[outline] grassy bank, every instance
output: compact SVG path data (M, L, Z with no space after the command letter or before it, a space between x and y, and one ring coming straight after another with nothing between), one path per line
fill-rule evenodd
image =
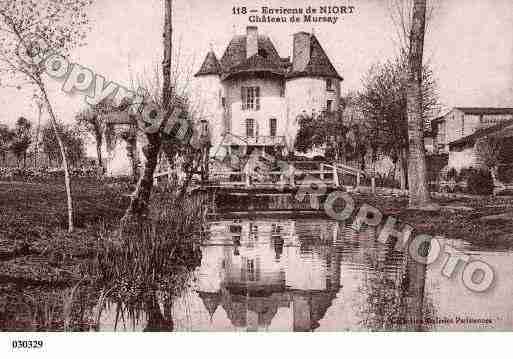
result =
M88 180L74 180L72 189L75 210L76 232L69 234L66 229L66 205L64 187L58 184L12 182L0 184L0 294L0 329L21 330L42 329L46 330L89 329L99 315L97 307L100 302L114 302L123 311L127 310L132 313L139 303L151 303L147 296L160 290L171 294L188 279L187 275L200 261L199 241L193 239L201 225L201 199L193 198L184 203L177 203L169 193L157 191L154 195L151 219L143 223L130 223L120 231L119 223L129 202L126 189Z
M496 197L471 198L455 200L448 199L436 200L441 206L441 210L436 212L430 212L411 210L407 209L408 203L407 198L381 197L375 197L371 195L358 194L353 196L357 208L364 204L369 204L379 209L385 216L393 216L401 222L409 224L414 227L417 233L461 239L479 246L496 250L513 248L513 201L504 201Z

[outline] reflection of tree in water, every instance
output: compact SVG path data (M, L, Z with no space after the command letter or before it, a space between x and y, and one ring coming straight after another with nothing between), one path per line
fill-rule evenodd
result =
M115 330L121 324L131 323L133 328L145 315L146 323L145 331L172 331L174 327L172 309L174 300L184 292L190 283L192 272L198 264L199 256L197 252L191 252L191 262L187 265L176 265L179 261L176 256L169 252L164 252L170 256L161 267L154 267L154 271L136 273L142 269L135 264L135 270L128 275L128 280L124 278L127 273L116 278L106 285L110 287L110 291L106 296L106 301L115 306L116 315L114 324Z
M361 308L362 324L367 328L378 331L420 331L425 330L424 319L434 317L434 308L431 300L426 297L424 291L426 275L426 265L415 262L408 254L401 254L399 263L392 263L393 256L399 254L394 249L393 243L389 243L384 248L384 258L380 259L375 255L379 252L370 252L368 259L369 269L366 273L364 283L358 290L366 297L365 306ZM391 266L399 266L394 270L387 270Z
M372 330L392 330L396 328L398 323L404 318L404 298L402 294L403 290L402 271L396 274L390 274L385 270L390 261L392 250L391 246L385 247L385 255L383 259L377 258L377 251L370 252L366 255L367 263L369 267L365 272L364 281L359 290L365 297L366 301L364 306L361 310L362 319L361 324L366 327Z
M142 314L146 316L146 331L171 331L175 328L172 315L173 300L180 296L190 283L192 272L201 262L200 241L197 234L202 222L199 198L196 204L193 197L186 203L174 203L159 202L160 206L156 219L125 225L117 240L107 243L98 257L96 270L103 288L103 300L98 301L98 319L103 309L103 303L110 303L116 307L115 329L121 321L124 325L131 322L133 327L140 322Z

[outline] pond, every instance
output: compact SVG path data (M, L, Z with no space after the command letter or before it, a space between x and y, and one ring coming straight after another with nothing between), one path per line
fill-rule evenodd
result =
M390 330L513 330L513 248L496 249L473 245L462 240L443 240L450 246L473 259L485 261L495 269L495 284L485 293L475 293L466 288L461 279L462 268L458 268L450 279L441 274L445 257L428 266L416 263L406 254L376 240L376 230L368 227L357 233L346 224L320 218L281 219L263 218L213 220L207 224L200 265L190 276L187 284L170 305L156 298L157 306L171 318L172 324L166 328L178 331L347 331ZM98 330L140 331L148 329L150 315L140 315L130 320L120 318L115 305L107 305L101 313Z

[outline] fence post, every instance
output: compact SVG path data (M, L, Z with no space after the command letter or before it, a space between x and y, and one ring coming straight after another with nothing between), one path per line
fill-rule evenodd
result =
M290 178L289 179L291 187L295 187L295 168L293 164L290 164L289 167Z
M340 187L340 183L338 173L336 166L331 167L333 168L333 180L336 187Z
M356 181L356 188L359 188L360 187L361 177L360 172L357 172Z
M375 177L372 177L371 180L371 187L372 193L374 193L375 195L376 192Z
M324 181L324 164L321 163L320 166L320 180L323 181Z
M249 170L250 169L246 168L244 170L245 181L245 185L246 187L250 187L251 184L250 179Z

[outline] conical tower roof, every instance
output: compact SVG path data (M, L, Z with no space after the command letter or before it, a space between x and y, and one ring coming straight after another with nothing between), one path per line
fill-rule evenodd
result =
M207 75L217 75L221 74L222 70L221 71L221 66L213 50L210 50L206 56L206 57L200 69L195 75L196 76Z

